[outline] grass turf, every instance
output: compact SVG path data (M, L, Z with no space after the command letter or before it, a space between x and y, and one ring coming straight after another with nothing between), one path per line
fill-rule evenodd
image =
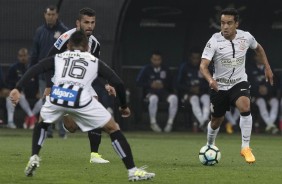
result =
M240 155L241 136L239 134L229 135L223 133L219 133L216 143L222 154L221 162L215 166L205 166L201 165L198 159L198 154L199 150L206 142L206 135L202 133L194 134L186 132L167 134L157 134L150 132L126 132L125 134L131 146L135 159L136 166L149 165L148 171L156 172L156 176L153 180L141 182L160 184L185 184L190 183L223 184L230 183L267 184L281 183L282 179L282 136L258 135L252 135L251 145L257 160L255 164L250 165L246 163ZM100 184L105 183L110 184L127 183L127 173L120 159L112 149L110 139L104 132L100 148L100 152L104 158L109 159L111 163L109 164L94 165L89 163L89 142L86 134L79 132L74 134L70 134L66 140L57 137L46 140L40 155L42 159L34 177L26 177L23 172L30 155L32 130L20 130L0 129L0 184L84 184L95 183Z

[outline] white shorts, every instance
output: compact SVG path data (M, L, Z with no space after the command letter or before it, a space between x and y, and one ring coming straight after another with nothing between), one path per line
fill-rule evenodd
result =
M86 106L82 108L69 108L56 105L52 104L50 101L49 95L48 97L47 95L46 100L41 110L40 114L42 118L45 123L53 123L57 121L62 118L63 115L68 114L70 115L83 132L89 131L94 129L103 127L112 117L110 113L103 107L103 105L94 98L92 98L92 101Z

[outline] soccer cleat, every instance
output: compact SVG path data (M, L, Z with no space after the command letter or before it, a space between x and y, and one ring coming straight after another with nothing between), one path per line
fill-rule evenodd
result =
M229 134L233 134L234 130L233 132L233 127L231 123L229 122L227 122L225 126L227 134L228 133Z
M95 152L92 152L91 154L90 163L109 163L109 161L102 158L102 155L99 154Z
M265 130L267 133L276 134L280 131L279 130L276 126L277 125L271 124L273 125L268 125Z
M254 163L255 161L255 157L252 152L251 148L247 147L243 148L242 148L240 153L242 157L243 156L245 158L246 162L250 164L250 163Z
M131 181L138 181L147 180L151 179L155 177L155 173L151 173L144 170L148 167L146 166L142 166L144 167L137 168L134 170L129 172L128 177L130 182Z
M156 132L162 132L161 128L159 127L157 123L151 123L151 126L150 126L153 131Z
M167 124L165 128L164 127L164 132L168 133L171 132L172 128L172 124Z
M28 161L27 165L25 169L25 172L26 176L31 177L33 176L35 171L38 166L39 168L39 164L40 158L39 159L38 155L34 154L36 155L31 156L29 162Z

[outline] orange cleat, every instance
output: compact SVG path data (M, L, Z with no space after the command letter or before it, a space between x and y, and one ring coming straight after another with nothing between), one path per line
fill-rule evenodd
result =
M255 157L252 152L251 148L247 147L244 148L240 150L242 151L240 152L241 156L243 156L245 158L246 162L250 164L255 162Z

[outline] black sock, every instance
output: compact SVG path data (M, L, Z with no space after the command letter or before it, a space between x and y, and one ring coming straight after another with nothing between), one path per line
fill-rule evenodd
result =
M91 152L95 152L98 153L99 146L101 142L101 137L102 129L100 128L96 129L94 129L90 131L88 131L88 136L90 143Z
M110 134L110 135L112 142L113 147L117 153L121 158L123 160L124 164L127 169L131 169L131 168L135 167L134 160L133 162L133 157L130 146L125 137L120 130L119 130Z
M48 128L50 124L48 123L40 122L36 124L33 131L32 144L32 155L36 154L38 155L42 145L43 144L47 134L47 128Z

